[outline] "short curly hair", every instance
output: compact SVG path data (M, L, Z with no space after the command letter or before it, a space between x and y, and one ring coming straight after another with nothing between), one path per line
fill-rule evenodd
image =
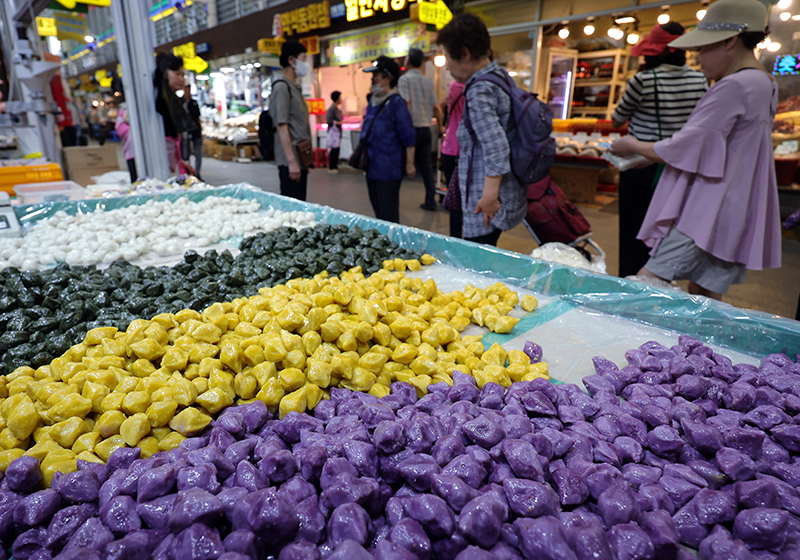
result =
M462 60L465 49L473 59L479 59L492 54L490 37L486 25L478 16L468 13L464 13L455 17L440 30L436 43L442 46L452 59Z

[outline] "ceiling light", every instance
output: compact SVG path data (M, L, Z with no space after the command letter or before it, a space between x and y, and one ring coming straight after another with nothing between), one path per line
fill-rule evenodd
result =
M246 66L247 69L253 69L254 67L254 65L252 63L248 63Z
M790 7L791 5L791 0L779 0L777 3L777 8L780 9L784 10Z
M229 67L222 67L220 70L221 72L226 73L230 73L235 72L235 68Z
M434 58L434 65L439 68L444 67L446 63L446 59L445 55L436 55Z
M196 78L196 80L201 81L205 81L209 80L209 76L203 75L197 75Z
M398 51L403 51L407 50L408 46L408 40L404 37L394 37L390 39L390 46L393 50Z
M705 16L707 12L708 11L704 8L705 9L698 10L696 14L698 21L702 21Z
M670 20L670 17L668 13L664 12L659 15L657 19L658 24L663 25L667 24Z
M567 25L569 22L565 20L566 21L562 21L562 26L557 33L559 38L563 40L568 38L570 34L569 27L568 29Z
M351 57L352 53L352 49L348 47L336 46L333 50L335 56L342 60L347 60Z
M608 36L615 40L621 40L624 36L623 30L618 27L614 26L609 28L607 32Z
M635 30L627 35L627 43L631 45L634 45L638 43L640 39L640 35L638 31Z
M615 18L614 22L618 25L622 25L626 24L635 23L637 19L633 16L622 16Z
M781 47L781 43L772 41L766 47L769 52L777 52Z
M93 43L95 42L95 38L94 37L90 35L86 35L84 38L85 42L88 43Z
M515 77L519 74L515 71L508 71L508 75L511 77Z
M255 62L253 66L256 68L260 68L262 66L260 62Z
M247 66L245 65L241 65L240 68L240 70L246 70L247 68Z
M209 75L210 78L219 78L223 77L223 74L219 72L211 72ZM199 79L199 76L198 77Z

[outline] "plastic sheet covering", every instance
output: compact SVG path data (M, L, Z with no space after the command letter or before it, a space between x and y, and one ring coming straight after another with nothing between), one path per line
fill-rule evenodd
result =
M208 196L229 196L260 201L262 207L287 211L298 210L314 212L319 222L377 229L399 244L430 253L442 263L415 273L433 277L444 291L463 288L468 282L480 287L500 281L539 298L539 308L528 314L518 309L513 312L522 319L510 335L487 334L483 339L487 346L496 340L508 348L521 349L525 340L533 340L542 345L553 376L562 381L576 381L592 372L590 357L600 354L619 364L624 362L624 350L636 347L647 340L656 340L668 346L676 344L679 333L694 336L720 349L735 361L750 361L770 353L783 352L794 358L800 351L800 322L760 312L739 309L726 304L674 290L658 288L641 283L536 260L526 255L479 245L422 230L283 197L243 184L203 191L174 193L103 200L91 200L32 205L14 208L23 226L52 215L59 209L71 214L91 212L101 207L107 210L133 204L142 204L151 198L172 200L183 195L197 202ZM228 245L237 246L240 239L227 240Z

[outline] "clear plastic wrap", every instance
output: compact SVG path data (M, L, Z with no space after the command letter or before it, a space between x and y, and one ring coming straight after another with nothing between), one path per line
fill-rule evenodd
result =
M729 305L671 289L663 289L637 282L537 260L529 256L469 242L422 230L284 197L244 184L238 184L211 190L33 205L14 208L23 226L52 215L60 209L73 214L143 203L152 198L173 200L181 195L197 202L208 196L228 196L258 201L264 207L286 211L297 210L314 212L318 222L347 225L364 229L375 228L401 245L430 253L440 259L441 265L424 268L421 273L434 277L444 290L461 289L468 282L487 285L500 281L534 295L539 299L539 308L530 313L518 312L523 318L510 335L486 335L485 342L501 341L510 348L521 348L526 339L547 343L545 359L558 366L555 377L561 380L572 380L593 373L587 361L591 355L602 354L619 363L624 360L622 351L652 339L671 345L677 343L678 333L694 336L709 344L756 357L782 351L793 358L800 353L800 322L761 312L739 309ZM232 239L227 243L236 247L240 240Z

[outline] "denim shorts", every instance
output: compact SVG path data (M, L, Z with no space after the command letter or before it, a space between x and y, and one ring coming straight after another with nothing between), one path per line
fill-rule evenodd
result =
M659 244L656 254L647 261L644 268L666 281L678 280L690 280L707 290L721 294L725 293L732 284L740 284L744 282L747 268L743 264L724 261L699 248L692 239L681 232L674 225L668 235Z

